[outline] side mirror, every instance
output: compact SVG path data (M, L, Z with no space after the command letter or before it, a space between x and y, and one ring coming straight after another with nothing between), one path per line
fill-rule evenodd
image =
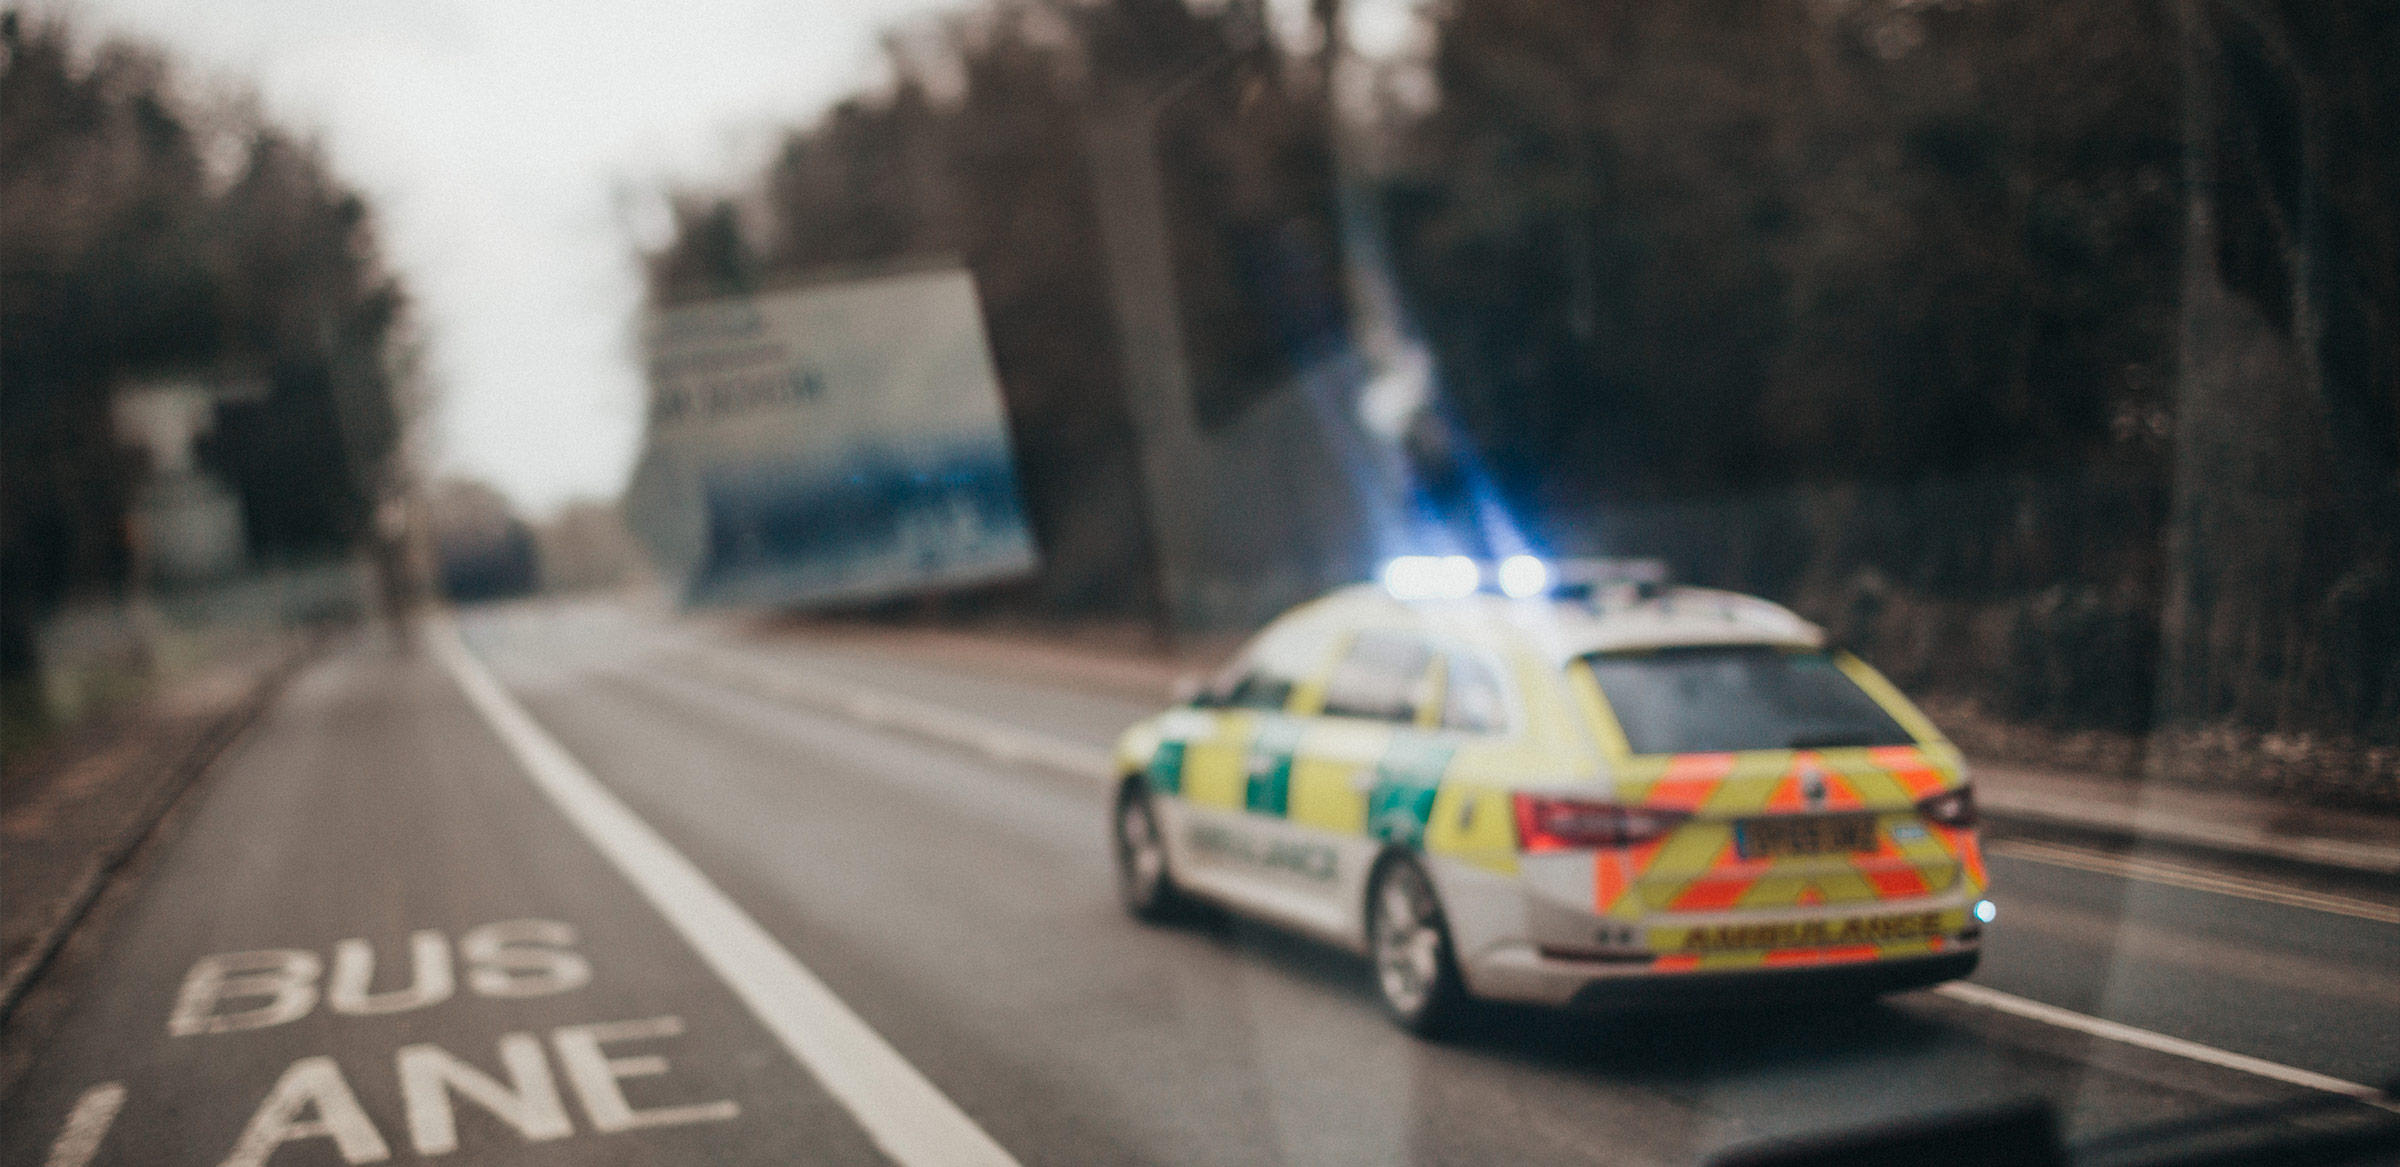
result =
M1204 707L1213 704L1213 697L1208 688L1206 677L1202 674L1186 672L1177 675L1170 685L1169 694L1171 703L1178 706Z

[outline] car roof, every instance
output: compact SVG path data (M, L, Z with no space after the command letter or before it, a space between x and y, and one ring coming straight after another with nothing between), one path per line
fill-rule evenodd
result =
M1362 584L1337 590L1312 607L1321 615L1356 624L1413 627L1429 633L1484 644L1513 641L1558 665L1588 654L1705 646L1755 646L1816 650L1827 644L1823 629L1784 607L1759 597L1718 589L1682 586L1639 589L1631 587L1601 589L1588 597L1519 599L1483 594L1455 599L1401 601L1376 585Z

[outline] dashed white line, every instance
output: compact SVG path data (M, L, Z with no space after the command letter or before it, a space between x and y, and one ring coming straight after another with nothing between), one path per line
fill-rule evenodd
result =
M648 899L790 1053L845 1107L882 1151L902 1167L1017 1167L1014 1158L876 1033L822 982L667 841L610 792L528 714L464 645L452 621L430 621L428 643L469 700L536 784L595 848Z
M2065 814L2045 795L1988 784L1977 788L1978 808L1992 815L2082 829L2097 827L2146 839L2214 848L2385 875L2400 874L2400 848L2384 843L2328 838L2295 838L2278 836L2251 825L2209 821L2185 815L2095 800L2082 802Z
M1967 982L1953 982L1933 988L1933 992L1965 1003L2097 1037L2319 1091L2348 1096L2383 1109L2400 1112L2400 1105L2377 1088L2084 1014Z
M2400 924L2400 907L2344 896L2302 890L2248 878L2144 858L2136 858L2067 845L2016 839L1999 839L1985 844L1990 854L2165 885L2285 905L2385 923Z
M837 711L857 721L972 750L1004 763L1032 765L1101 783L1117 775L1109 750L1017 727L916 698L758 664L712 652L704 658L694 658L700 667L736 675L745 687L810 706Z

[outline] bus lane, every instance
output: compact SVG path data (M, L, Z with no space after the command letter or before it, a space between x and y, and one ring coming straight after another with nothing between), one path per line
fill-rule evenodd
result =
M663 919L545 803L436 664L360 645L312 668L207 779L179 832L118 916L100 923L99 958L62 971L74 1000L0 1107L0 1162L76 1167L123 1163L256 1165L435 1161L533 1163L883 1161L854 1120L789 1056Z

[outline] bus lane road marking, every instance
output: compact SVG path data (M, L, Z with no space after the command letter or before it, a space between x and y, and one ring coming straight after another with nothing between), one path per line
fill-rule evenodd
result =
M292 1062L265 1092L219 1167L263 1167L285 1144L323 1139L349 1164L384 1163L404 1144L425 1158L458 1150L458 1102L470 1103L530 1143L568 1138L578 1132L550 1062L554 1056L592 1134L601 1134L738 1119L741 1108L730 1099L635 1108L619 1084L622 1079L669 1074L671 1067L659 1051L607 1051L603 1043L655 1042L684 1035L682 1019L671 1015L555 1028L547 1045L533 1032L511 1032L497 1037L498 1075L486 1071L473 1042L464 1056L422 1040L392 1054L407 1138L392 1137L369 1116L345 1066L360 1062L317 1053ZM164 1030L168 1040L212 1042L220 1036L293 1024L323 1008L335 1016L377 1016L435 1008L453 999L461 982L478 998L523 999L575 992L592 982L593 966L577 949L577 929L551 919L514 919L469 928L454 949L445 931L416 928L402 946L410 972L406 987L373 993L377 949L366 937L337 940L330 965L312 948L277 948L203 955L191 965L166 1014ZM45 1161L46 1167L86 1167L102 1156L112 1126L128 1106L128 1089L117 1080L86 1087L66 1117ZM465 976L454 967L453 952L463 959Z
M112 1081L100 1083L86 1089L74 1105L60 1133L53 1142L44 1167L84 1167L92 1161L124 1101L127 1089L120 1083Z
M468 699L537 786L592 845L640 891L763 1025L859 1123L878 1148L902 1167L1017 1167L1014 1158L876 1033L790 952L548 734L465 646L453 619L429 620L427 643Z

